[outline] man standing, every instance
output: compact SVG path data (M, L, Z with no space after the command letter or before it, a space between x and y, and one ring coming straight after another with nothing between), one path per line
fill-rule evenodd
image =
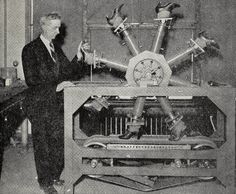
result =
M44 190L45 193L52 194L58 193L52 185L62 185L64 181L59 179L64 166L64 131L63 108L63 99L62 92L56 92L57 85L63 81L77 79L79 74L80 76L85 63L89 63L91 60L91 55L83 51L86 49L90 49L88 43L80 44L76 55L71 62L67 58L61 48L57 47L52 41L59 33L59 29L61 25L61 18L59 14L53 12L41 17L40 24L42 31L40 36L28 44L23 48L22 55L23 68L25 76L26 83L29 87L27 95L24 103L24 107L27 115L32 125L32 135L36 168L40 188Z

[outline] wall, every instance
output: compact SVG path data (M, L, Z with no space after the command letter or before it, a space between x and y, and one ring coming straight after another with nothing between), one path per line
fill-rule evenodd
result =
M0 33L0 67L12 67L13 65L13 61L17 61L19 64L17 68L18 72L18 77L22 79L24 79L22 68L21 59L21 53L22 49L25 44L25 0L0 0L0 18L1 16L0 23L1 28Z
M7 0L7 51L7 66L12 66L13 61L18 61L19 63L18 68L17 66L18 77L22 79L23 79L23 75L21 59L21 53L22 49L25 44L25 0L21 0L19 4L19 0Z
M62 17L62 21L65 25L65 31L66 33L64 41L63 49L69 59L73 58L77 52L77 46L78 46L82 36L82 1L80 0L55 0L51 1L47 0L36 0L38 1L34 1L34 16L33 20L34 38L36 38L40 33L39 20L42 15L47 14L53 11L59 12L59 13Z
M201 22L202 20L201 26L203 30L205 29L209 34L212 37L219 43L220 47L220 52L222 56L212 57L211 56L211 60L207 60L206 63L202 65L203 69L203 78L206 80L213 80L230 84L236 87L236 24L235 20L236 16L236 2L233 0L215 1L217 0L201 0Z
M0 32L0 67L3 67L4 65L4 13L5 15L4 10L4 0L0 0L0 27L1 25Z

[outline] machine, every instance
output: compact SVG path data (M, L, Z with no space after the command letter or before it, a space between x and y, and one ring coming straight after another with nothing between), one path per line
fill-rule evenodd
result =
M64 88L65 110L65 193L73 194L75 185L85 176L129 188L142 191L152 191L194 182L218 179L224 185L228 193L232 193L234 188L235 143L235 108L235 93L233 89L228 87L211 87L207 85L199 86L173 75L172 69L178 66L191 55L197 57L205 52L209 48L220 49L214 40L207 38L202 32L195 40L191 39L188 48L183 52L169 59L160 53L164 36L171 25L172 19L172 10L181 6L175 3L169 3L163 6L159 3L155 10L157 14L156 22L157 30L150 50L140 51L134 39L129 32L129 27L126 23L126 18L121 12L122 5L115 9L111 17L107 16L107 21L113 30L114 34L125 40L125 44L133 55L127 64L122 64L97 55L95 51L92 53L95 67L103 65L125 73L126 82L75 82L73 86ZM126 139L120 139L119 136L132 129L138 130L140 135Z

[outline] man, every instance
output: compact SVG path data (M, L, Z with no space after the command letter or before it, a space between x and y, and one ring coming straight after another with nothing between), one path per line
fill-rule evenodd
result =
M80 76L85 63L90 63L91 59L91 55L85 52L89 47L88 43L80 44L76 55L71 62L67 58L61 48L57 47L52 41L59 33L59 29L61 25L61 16L57 13L50 13L40 18L40 24L42 31L41 35L23 48L22 55L23 68L25 76L25 81L29 88L24 104L24 106L26 113L32 124L32 135L36 168L40 188L44 190L45 193L52 194L56 194L57 192L53 185L62 185L64 181L59 179L64 166L64 149L63 104L63 99L62 92L56 92L57 85L63 81L77 79L79 74Z

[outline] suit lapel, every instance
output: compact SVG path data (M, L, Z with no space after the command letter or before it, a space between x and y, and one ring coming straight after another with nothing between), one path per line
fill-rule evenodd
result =
M42 56L40 56L42 60L42 62L44 62L46 64L48 72L49 71L53 71L55 76L58 77L59 71L59 67L58 56L56 61L55 63L51 56L48 50L45 45L40 38L39 36L37 39L37 41L38 47L37 45L38 53ZM55 47L55 52L57 56L57 50Z

